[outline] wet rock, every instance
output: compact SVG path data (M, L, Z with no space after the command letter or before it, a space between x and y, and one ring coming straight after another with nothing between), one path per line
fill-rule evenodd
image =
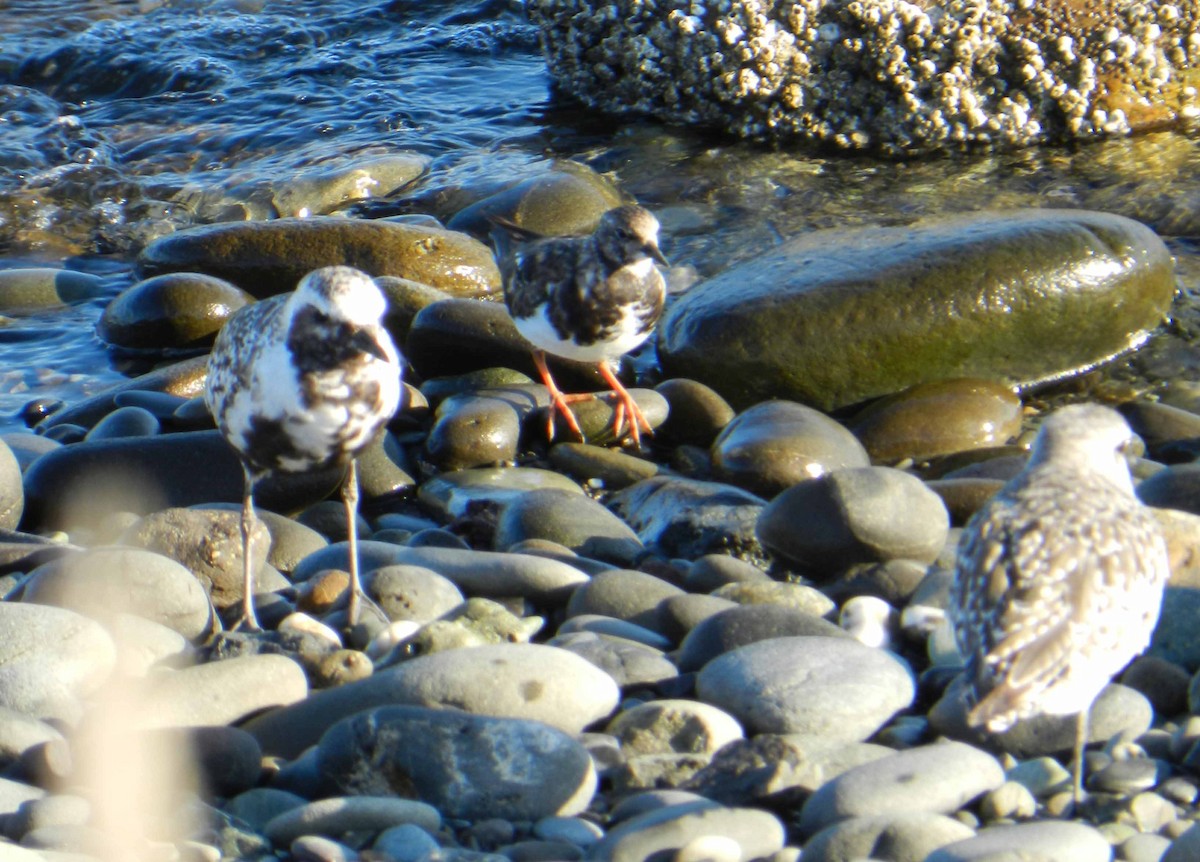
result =
M399 706L365 711L335 724L320 739L317 756L321 773L345 793L380 796L394 794L414 797L436 808L443 816L474 821L495 817L511 820L532 820L554 815L569 816L583 812L591 800L597 781L592 762L585 749L566 733L536 721L467 714L452 710Z
M420 657L357 682L316 693L294 705L252 720L243 727L258 738L265 751L293 758L339 720L355 712L383 705L451 706L474 714L537 720L572 734L611 712L617 701L618 689L610 676L566 650L535 644L501 644L446 651Z
M1048 820L1037 822L995 826L980 831L976 836L944 846L928 856L926 862L973 862L999 858L1013 853L1058 862L1110 862L1113 850L1100 831L1085 823Z
M114 510L146 514L173 506L180 507L217 501L241 503L243 494L243 476L239 461L218 430L210 430L147 437L110 439L65 446L40 457L25 474L26 522L43 530L96 524ZM272 474L255 487L255 502L267 509L292 513L328 495L340 485L344 471L339 468L295 474Z
M753 643L724 654L706 664L696 679L698 697L733 714L749 732L791 732L811 734L833 741L850 742L865 740L897 712L912 703L915 688L909 667L887 652L870 648L848 638L820 637L782 637Z
M367 200L392 194L415 180L428 170L430 158L416 153L397 152L368 158L356 158L345 164L321 164L295 174L289 173L280 181L258 181L229 189L228 198L245 198L252 207L260 202L268 207L270 218L305 217L330 213L352 202Z
M294 519L267 510L259 504L256 492L255 503L255 516L258 523L265 527L269 534L269 540L262 543L270 549L265 562L282 573L291 573L300 561L309 554L328 546L328 541L318 532ZM197 507L203 509L237 512L240 519L241 503L225 503Z
M656 476L616 492L608 499L608 505L634 530L645 545L656 548L666 555L688 559L711 553L725 553L758 560L764 556L755 531L755 525L764 504L763 499L732 485L666 476Z
M898 811L919 811L949 815L984 793L1001 785L1005 781L1004 771L997 760L982 750L956 741L915 747L851 769L819 788L805 804L800 815L800 829L810 835L835 822L848 818Z
M554 489L559 491L583 494L582 490L577 483L555 472L535 467L503 467L493 468L462 469L432 477L423 482L418 490L418 499L423 505L449 518L461 518L470 510L484 505L498 507L529 492Z
M507 400L472 395L447 398L437 409L435 422L426 440L426 455L434 466L447 471L483 467L516 461L521 430L521 415Z
M617 563L631 563L644 548L636 533L620 519L599 503L582 494L551 489L530 491L507 502L500 511L494 539L495 547L501 551L514 544L533 538L549 540L562 545L579 554Z
M758 521L758 535L765 548L789 560L817 572L840 571L855 564L903 558L931 564L944 548L949 528L949 516L940 498L913 476L891 468L867 467L839 470L795 486L779 495L763 510Z
M982 478L958 478L956 479L937 479L926 482L926 487L938 495L946 508L953 526L964 526L973 514L978 510L1005 485L1005 480Z
M668 309L659 327L659 357L667 375L691 377L710 385L737 406L771 398L789 398L827 411L931 381L971 375L1021 385L1076 372L1132 347L1163 319L1174 292L1169 253L1159 238L1141 224L1115 215L1075 210L1032 210L1013 213L987 213L921 222L905 228L863 228L810 233L692 288Z
M524 180L509 188L491 195L459 211L447 224L451 228L486 238L493 228L488 216L500 216L526 230L542 236L587 234L593 231L603 213L628 202L612 182L585 165L574 161L562 160L553 163L550 170Z
M126 530L118 542L153 551L176 561L186 568L199 582L219 610L241 603L244 583L241 525L241 513L237 511L205 510L171 508L146 516ZM267 559L271 536L261 521L256 520L251 535L252 572L259 573Z
M664 442L708 448L717 436L735 417L735 411L716 391L700 382L683 378L675 378L661 382L655 389L667 400L669 409L667 419L658 432Z
M1168 404L1141 400L1137 400L1120 405L1120 411L1135 432L1143 441L1148 455L1158 461L1168 463L1191 462L1200 454L1200 415Z
M623 488L658 474L661 468L653 462L597 445L568 442L554 444L549 453L549 459L552 466L582 481L593 482L606 489L614 490Z
M0 706L34 718L52 718L73 722L80 716L84 699L98 689L108 678L115 666L116 651L111 638L100 625L73 611L41 605L11 602L0 603Z
M107 415L88 431L84 439L91 441L124 437L150 436L160 432L161 426L157 417L146 409L134 406L122 406Z
M890 464L905 459L920 461L936 456L972 449L1004 444L1019 433L1022 416L1021 401L1011 387L993 381L958 379L921 384L874 403L853 417L847 425L864 445L873 460Z
M380 275L373 278L376 284L384 294L387 300L387 309L383 322L397 345L405 345L413 319L422 308L435 302L451 298L451 294L437 288L409 279L393 276Z
M869 466L870 461L865 449L849 430L820 412L802 404L775 400L758 404L740 414L724 428L712 445L713 469L716 477L768 499L796 484L841 468Z
M197 273L170 273L139 282L124 290L107 305L97 323L97 336L112 346L133 350L175 350L198 349L211 344L224 322L238 309L254 301L254 297L224 280Z
M208 598L196 577L174 559L146 550L115 547L87 550L40 566L32 572L22 595L22 601L67 608L103 621L121 613L134 613L166 626L190 640L196 640L210 628L211 616Z
M0 313L11 316L27 312L53 308L85 301L104 294L103 280L95 275L70 270L36 267L0 270Z
M595 444L610 444L628 438L631 433L628 421L624 421L620 429L613 427L618 403L606 390L592 393L595 397L573 403L570 408L583 435L584 441ZM666 400L654 390L632 387L627 389L653 431L666 420L668 408ZM571 440L576 436L561 413L555 413L554 440ZM547 406L532 414L529 420L540 435L544 435Z
M303 276L314 269L335 264L352 266L372 275L397 275L460 295L488 293L500 289L500 276L490 249L462 233L419 225L334 217L313 217L251 222L226 222L184 229L150 243L139 256L137 266L143 277L184 270L200 272L227 280L261 299L293 289Z

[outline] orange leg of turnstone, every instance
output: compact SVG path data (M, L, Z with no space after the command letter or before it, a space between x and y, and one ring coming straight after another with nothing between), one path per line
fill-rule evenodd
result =
M641 432L653 435L653 429L634 399L617 378L606 360L598 365L599 371L617 399L614 417L613 430L615 437L620 438L622 426L628 416L631 435L637 448L641 448Z
M556 386L546 363L544 351L533 351L532 356L535 364L542 377L544 384L549 391L551 402L547 422L547 440L552 442L554 435L554 420L556 411L562 414L569 427L584 442L584 436L573 413L568 406L570 402L590 399L593 395L566 395Z

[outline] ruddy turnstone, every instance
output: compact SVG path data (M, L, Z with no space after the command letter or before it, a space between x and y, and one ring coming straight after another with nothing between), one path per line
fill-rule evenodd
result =
M564 395L556 385L547 366L545 353L595 364L617 399L613 429L618 437L627 416L634 443L640 447L642 431L652 430L637 403L616 377L612 361L643 343L654 329L663 309L666 283L654 263L667 263L658 246L659 221L646 209L632 204L606 211L592 235L572 237L536 237L505 220L493 219L498 229L493 232L504 279L506 304L520 334L533 345L533 358L552 400L547 423L547 439L553 439L554 414L557 409L577 436L584 438L568 402L590 399L593 395ZM524 240L513 248L512 238Z
M1095 404L1064 407L1046 418L1035 440L1027 466L972 517L961 540L948 613L977 699L967 716L968 724L1001 733L1020 719L1038 714L1077 715L1073 770L1075 801L1082 801L1082 758L1091 704L1116 673L1147 646L1156 623L1170 567L1164 538L1154 515L1137 500L1123 451L1134 437L1124 419L1114 411Z
M348 468L341 490L347 517L351 579L348 615L351 626L357 623L362 592L359 580L356 527L358 488L355 458L378 434L397 409L401 391L399 354L381 321L386 308L385 298L369 276L349 267L331 266L308 273L292 293L273 297L241 309L228 320L217 337L209 359L205 399L219 429L238 454L244 473L244 501L242 518L244 592L242 626L259 629L253 602L250 539L254 516L252 494L256 482L271 471L294 472L344 465Z

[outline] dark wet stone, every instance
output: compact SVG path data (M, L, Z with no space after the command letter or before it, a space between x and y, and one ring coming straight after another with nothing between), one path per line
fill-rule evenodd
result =
M545 816L578 814L586 808L597 786L591 759L580 744L563 732L535 721L472 715L455 711L396 705L368 711L339 722L322 736L317 752L320 771L344 792L362 795L415 797L435 807L443 816L474 821L495 817L511 820L535 820ZM537 752L536 756L513 758L513 752Z
M498 465L515 461L521 432L521 415L508 400L474 395L460 395L444 400L435 413L437 417L425 443L425 455L435 467L448 471Z
M861 441L875 462L893 463L907 458L919 461L940 455L1003 444L1020 432L1023 405L1011 386L985 380L956 379L920 384L874 403L848 421L847 426Z
M542 394L546 391L526 375L512 369L497 366L455 375L433 378L423 381L420 388L421 393L432 407L437 408L446 400L454 396L467 395L498 397L511 402L523 416L538 406L548 402L548 397Z
M449 519L463 517L471 508L481 506L498 507L531 491L553 489L582 494L582 490L576 482L558 473L535 467L502 467L494 468L464 469L441 474L424 481L418 490L418 500L430 510L441 514Z
M677 661L681 671L687 672L699 670L712 659L746 645L774 638L801 636L819 636L839 638L850 638L848 634L835 624L815 615L790 606L768 605L739 605L720 612L700 622L686 635L679 648Z
M43 530L97 523L115 509L143 514L174 506L182 507L216 501L241 503L243 495L243 474L236 456L219 432L214 430L135 438L123 438L75 444L45 454L27 472L24 480L27 508L26 523ZM299 474L276 474L256 485L255 502L270 510L293 512L316 500L322 499L340 485L343 471L337 469Z
M159 433L162 428L158 419L152 412L140 407L119 407L99 421L87 434L84 439L90 441L130 437L149 436Z
M415 315L424 307L438 301L451 298L450 293L417 281L396 276L380 275L373 279L387 299L387 310L383 323L398 345L405 345Z
M391 433L386 432L380 435L359 454L356 460L357 473L362 504L369 506L375 501L394 497L414 488L417 483L413 475L416 470L410 464L406 453Z
M804 567L823 572L839 571L858 563L905 559L928 563L937 559L945 544L949 526L948 514L939 497L913 476L891 468L869 467L839 470L795 486L777 497L763 511L758 522L758 535L765 548Z
M759 560L764 556L755 531L755 525L764 504L761 498L731 485L665 476L655 476L614 493L607 503L638 535L644 544L656 548L668 556L690 559L710 553L725 553Z
M418 225L335 217L313 217L250 222L227 222L184 229L153 242L141 252L136 266L143 277L187 269L222 278L262 298L293 289L305 274L324 265L350 265L372 275L395 275L423 283L460 295L494 292L500 288L500 276L490 249L462 233Z
M114 398L114 403L118 408L127 407L139 407L149 412L161 421L174 422L180 409L189 399L163 392L154 392L143 390L129 390L117 394Z
M601 446L581 443L564 442L555 444L548 454L552 466L582 481L597 481L604 489L617 490L658 474L660 467L653 462Z
M174 350L199 349L211 344L222 325L238 309L254 301L254 297L225 280L198 273L184 272L166 274L141 281L122 291L106 306L97 323L97 335L110 345L131 350Z
M1121 683L1139 692L1149 700L1157 716L1170 719L1181 715L1188 711L1188 692L1190 676L1187 670L1179 665L1156 656L1148 655L1136 658L1121 676Z
M1160 471L1138 484L1136 490L1138 497L1147 505L1180 510L1196 515L1200 515L1200 463L1174 465Z
M952 526L964 526L973 514L978 510L1005 485L1006 480L985 478L957 478L953 479L937 479L926 482L926 487L940 497L948 512Z
M1168 404L1139 400L1122 404L1119 409L1134 431L1143 439L1149 457L1167 463L1193 462L1200 453L1200 415Z
M595 397L573 403L571 409L581 430L585 441L594 444L609 444L629 438L631 431L627 420L618 431L613 426L618 402L608 394L608 389L592 393ZM657 429L668 416L668 408L666 400L654 390L632 387L628 387L628 391L652 429ZM569 440L577 438L574 431L570 428L562 414L555 412L554 440ZM540 437L545 434L546 412L549 408L545 407L540 409L529 418Z
M262 751L256 740L249 734L239 728L214 726L190 728L182 731L170 730L158 731L167 738L160 742L152 740L152 744L170 745L174 750L190 750L204 786L219 796L228 797L248 790L257 784L262 771Z
M0 313L11 316L26 312L52 308L96 298L104 293L103 280L96 275L68 270L36 267L0 270Z
M659 356L666 374L702 380L739 406L770 398L788 398L828 410L899 391L919 383L969 375L1023 385L1083 369L1130 348L1161 321L1175 293L1170 254L1160 239L1144 225L1116 215L1075 210L1032 210L1012 213L986 213L919 222L909 227L874 227L812 232L695 286L669 307L659 327Z
M621 564L631 563L644 548L633 529L599 503L583 494L552 489L530 491L511 500L500 510L493 542L497 550L503 550L518 542L533 538L546 539L562 545L579 554Z
M76 424L90 427L116 407L115 398L122 393L138 390L165 392L185 398L192 398L203 394L206 375L207 356L194 357L161 367L115 386L55 412L48 416L37 425L38 433L44 433L49 429L61 424Z
M856 596L875 596L896 607L903 606L928 574L929 566L910 560L899 559L853 567L837 580L822 586L822 591L831 598L840 601Z
M817 410L798 403L775 400L758 404L740 414L724 428L712 446L713 470L716 477L768 499L796 484L840 468L869 466L870 460L864 447L846 428Z
M735 411L716 391L702 383L684 378L674 378L661 383L654 389L667 400L669 408L667 420L658 431L663 442L709 447L720 432L734 419Z
M567 160L553 162L550 170L524 180L509 188L491 195L459 211L448 223L449 228L465 231L481 237L487 237L493 228L488 216L499 216L535 234L542 235L578 235L592 233L603 213L627 202L617 187L609 180L583 164Z
M424 379L459 374L497 366L515 369L534 379L540 378L531 356L529 343L520 335L502 303L463 299L451 299L433 303L421 309L413 320L405 348L405 355L419 376ZM558 385L567 392L579 388L591 390L603 384L595 365L548 356L547 361Z

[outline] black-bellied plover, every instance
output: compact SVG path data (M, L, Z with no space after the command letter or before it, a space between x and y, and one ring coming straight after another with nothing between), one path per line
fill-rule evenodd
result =
M1075 802L1082 800L1082 762L1091 704L1113 677L1150 643L1170 569L1165 541L1155 516L1136 498L1125 452L1134 435L1119 413L1096 404L1065 407L1046 417L1033 444L1028 465L971 518L961 540L948 613L977 699L967 716L968 724L1001 733L1020 719L1039 714L1077 715L1073 770Z
M510 223L494 218L498 230L494 232L504 281L506 304L520 334L534 346L533 359L552 398L547 425L548 440L553 438L555 410L561 413L571 430L584 437L568 403L595 397L591 395L564 395L555 384L546 363L545 353L595 364L617 399L613 425L614 434L619 437L626 416L635 445L640 446L642 431L651 432L649 421L614 373L612 362L647 340L662 313L666 283L654 263L667 264L658 246L659 221L646 209L632 204L606 211L593 234L582 236L535 238ZM513 236L524 241L509 249Z
M244 562L243 626L259 628L254 608L250 540L254 518L252 494L256 482L271 471L296 472L343 465L348 468L342 487L349 542L350 589L348 615L351 626L357 623L362 592L359 578L356 530L358 487L355 457L371 442L397 410L401 392L399 355L381 320L386 309L386 299L368 275L350 267L334 266L315 270L304 277L293 292L261 301L237 311L220 330L209 359L205 400L220 430L239 456L245 476L242 527Z

